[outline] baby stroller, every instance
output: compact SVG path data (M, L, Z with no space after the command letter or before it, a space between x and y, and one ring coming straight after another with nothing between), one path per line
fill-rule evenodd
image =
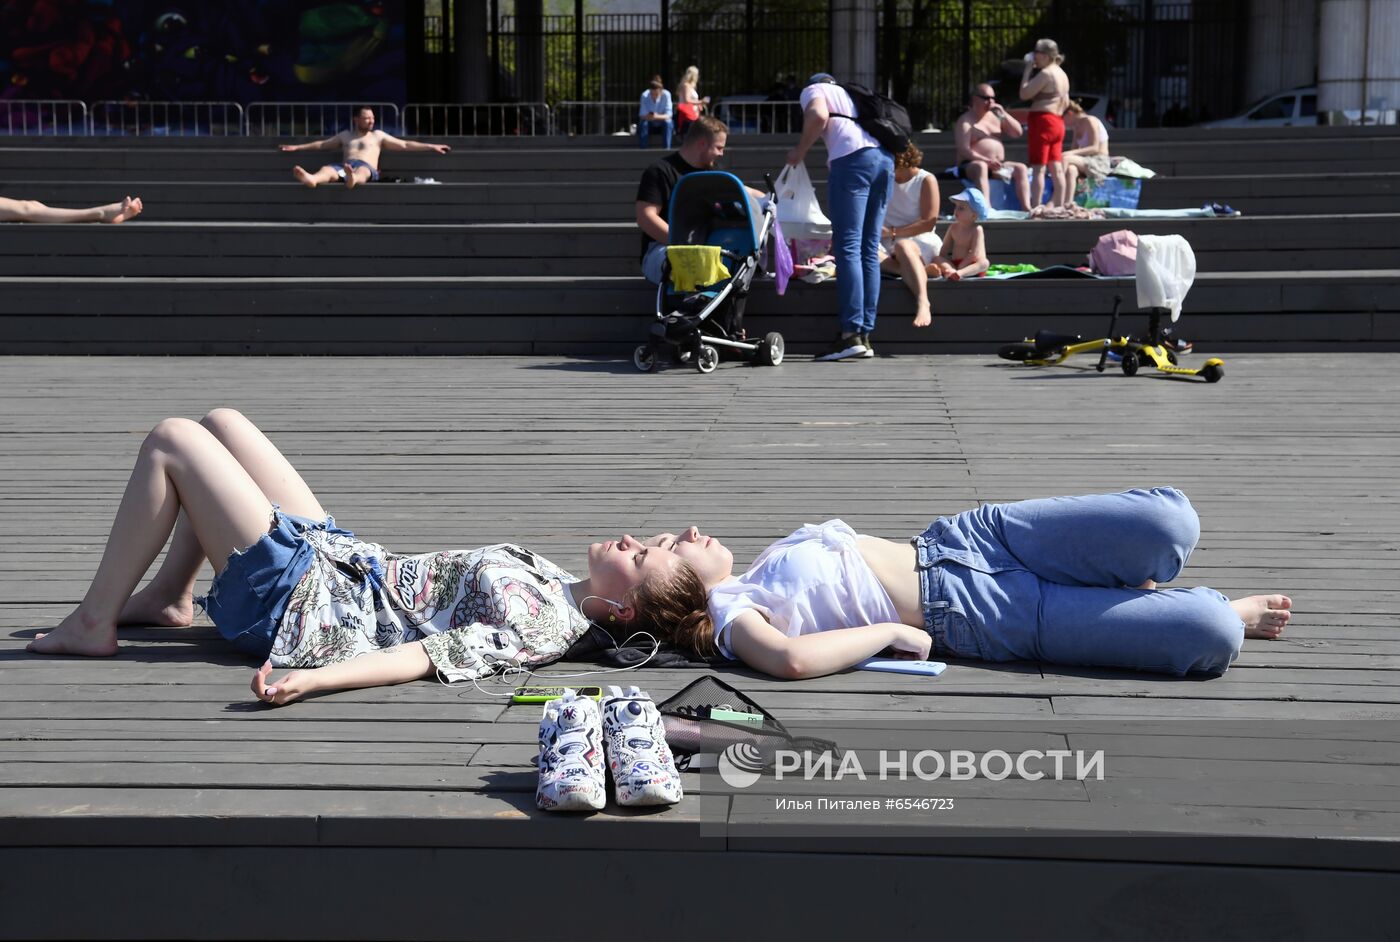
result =
M784 342L780 333L770 332L760 340L750 340L743 329L743 314L752 281L761 269L776 214L771 198L760 210L739 178L724 171L690 172L679 179L669 206L669 242L656 302L656 318L649 341L635 348L632 361L637 369L646 373L654 370L663 351L669 350L674 362L691 362L702 374L715 371L723 348L757 365L778 365L784 357Z

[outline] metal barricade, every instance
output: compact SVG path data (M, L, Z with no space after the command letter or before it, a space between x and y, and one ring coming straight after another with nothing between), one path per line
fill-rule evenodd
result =
M800 134L803 123L803 109L798 101L769 101L759 99L755 96L731 96L720 101L714 108L712 113L729 127L731 135L750 134Z
M82 136L89 134L88 111L85 102L65 100L0 100L0 134L13 135L51 135Z
M554 123L556 133L568 135L606 135L634 133L639 117L639 101L561 101L555 106Z
M400 109L392 103L284 102L260 102L249 104L246 109L245 133L251 136L278 136L327 138L353 126L353 109L360 105L373 109L376 129L395 135L402 133Z
M403 133L409 137L432 136L541 136L552 133L551 111L544 102L524 102L519 103L416 103L406 105L403 110Z
M235 102L104 101L93 103L90 112L90 131L95 135L179 136L241 136L243 121L243 107Z

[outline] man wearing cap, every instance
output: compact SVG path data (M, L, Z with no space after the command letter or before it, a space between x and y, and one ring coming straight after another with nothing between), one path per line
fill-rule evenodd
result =
M1030 211L1029 176L1026 164L1006 161L1002 135L1015 138L1023 136L1023 127L997 102L994 89L984 82L973 90L968 109L955 121L955 142L959 174L970 184L979 188L990 206L990 180L993 175L1012 184L1023 210Z
M954 195L949 199L954 209L954 223L947 229L940 253L932 259L928 267L928 274L941 276L945 281L958 281L964 278L979 275L989 267L983 229L978 223L987 217L987 204L981 190L969 186L962 192Z
M874 330L880 285L880 248L883 220L894 182L894 158L854 120L857 111L848 93L827 73L813 75L799 97L804 113L801 140L788 154L785 162L792 167L802 162L819 137L824 141L828 155L828 201L833 230L833 253L836 259L840 328L834 341L817 359L831 361L874 357L870 337Z

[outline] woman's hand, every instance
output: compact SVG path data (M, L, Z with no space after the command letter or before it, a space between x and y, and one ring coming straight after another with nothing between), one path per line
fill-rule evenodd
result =
M895 638L890 646L894 659L915 660L927 660L930 653L932 640L927 631L905 625L899 625Z
M293 702L313 690L311 671L293 671L274 683L270 678L273 667L268 660L258 669L251 683L252 692L261 701L278 706Z
M894 228L889 226L882 226L881 233L882 239L893 241L895 237L894 232Z

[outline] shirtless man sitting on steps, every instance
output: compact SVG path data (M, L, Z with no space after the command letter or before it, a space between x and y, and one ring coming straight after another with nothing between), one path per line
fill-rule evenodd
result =
M990 177L1004 170L1010 170L1010 180L1023 210L1030 211L1028 167L1024 164L1006 161L1001 135L1020 137L1023 132L1021 124L996 101L995 92L990 85L983 83L974 89L969 108L955 122L955 139L959 172L972 185L981 189L989 207L991 206Z
M375 120L373 109L367 106L357 106L353 113L353 130L342 131L330 139L295 145L280 145L282 152L341 148L343 152L343 163L325 165L312 174L299 165L293 168L293 174L299 182L309 187L341 180L350 188L379 179L378 165L381 149L409 151L429 151L445 155L451 148L445 145L402 140L374 128Z

